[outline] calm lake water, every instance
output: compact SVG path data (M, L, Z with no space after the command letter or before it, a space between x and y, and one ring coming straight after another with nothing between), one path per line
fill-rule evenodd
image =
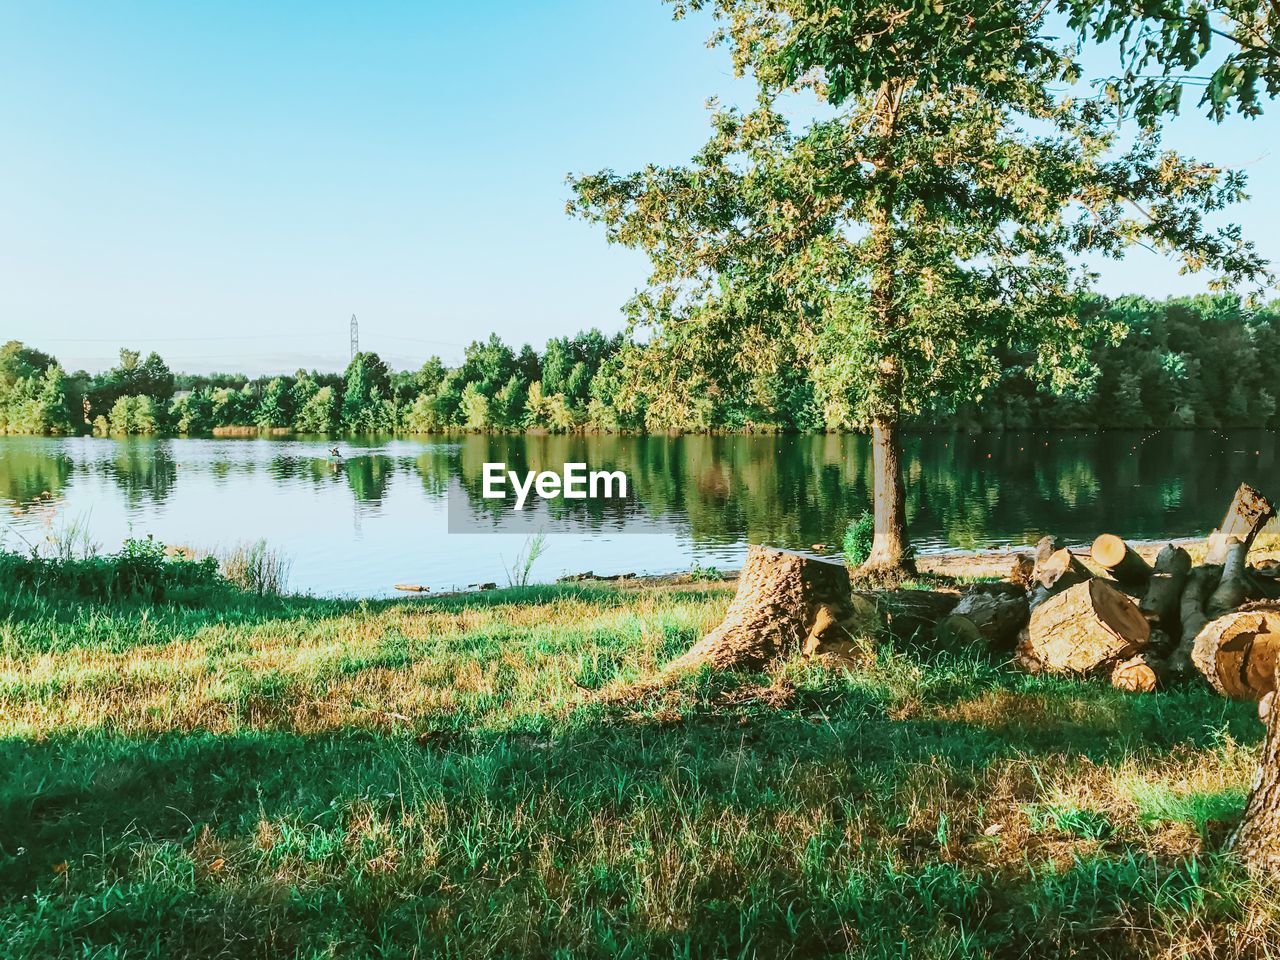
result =
M507 533L449 533L448 500L484 531L492 502L480 500L481 463L506 460L513 469L557 469L569 461L628 472L632 498L606 510L586 506L568 512L572 533L552 533L532 576L538 582L581 571L655 573L702 566L735 567L751 542L798 548L839 543L847 522L869 506L870 448L865 436L774 437L484 437L342 441L345 463L330 463L325 440L0 438L0 536L10 549L79 522L104 549L115 550L125 537L152 534L166 543L210 549L263 538L292 558L291 588L323 595L389 595L400 581L424 584L437 591L488 581L501 583L527 536ZM1280 492L1275 432L1161 431L1154 433L921 433L906 440L909 516L920 552L1026 544L1051 531L1079 543L1106 529L1137 540L1204 534L1219 521L1235 487L1244 479L1275 495Z

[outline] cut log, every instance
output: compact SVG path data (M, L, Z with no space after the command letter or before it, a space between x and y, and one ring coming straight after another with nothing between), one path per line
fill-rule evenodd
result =
M1141 652L1149 643L1150 625L1129 598L1103 580L1089 579L1045 600L1032 611L1027 629L1026 652L1050 672L1085 674L1104 669L1110 670L1117 662L1128 659Z
M1025 596L1004 595L981 592L972 592L965 595L950 613L937 624L937 639L940 644L964 646L980 643L993 650L1012 650L1018 633L1028 623L1029 605Z
M751 547L738 580L737 591L722 623L671 664L669 669L684 669L707 665L720 669L759 669L774 660L794 653L852 655L856 639L877 628L875 605L853 600L848 571L843 563L755 545Z
M1027 554L1015 554L1013 565L1008 578L1009 582L1019 585L1025 589L1029 589L1035 568L1035 561L1033 557Z
M1130 692L1153 692L1165 684L1169 677L1169 670L1164 662L1150 653L1143 653L1118 663L1113 669L1111 675L1112 686Z
M1105 533L1096 538L1091 549L1091 555L1094 561L1119 582L1132 587L1144 587L1153 575L1152 567L1120 537L1113 534Z
M1246 570L1245 576L1247 588L1247 599L1254 601L1263 600L1280 600L1280 581L1263 569L1251 567Z
M1034 562L1037 567L1046 561L1051 555L1064 548L1066 544L1058 536L1046 535L1037 542L1034 557Z
M1224 564L1233 539L1244 543L1246 555L1257 535L1276 514L1275 506L1258 491L1249 485L1242 482L1228 509L1222 525L1209 536L1205 564Z
M1179 606L1179 632L1172 635L1179 638L1177 646L1167 661L1171 673L1181 677L1192 670L1192 652L1197 637L1209 620L1206 610L1208 599L1216 588L1221 575L1221 567L1214 565L1201 565L1193 568L1187 576Z
M1139 605L1139 609L1151 624L1161 628L1173 636L1179 636L1179 604L1191 566L1191 558L1186 550L1169 543L1158 554L1155 567L1148 588Z
M920 590L887 590L868 593L854 593L855 598L866 597L872 599L879 613L886 632L894 638L909 641L934 639L938 623L954 610L960 599L958 594L951 592Z
M1259 702L1259 717L1266 725L1266 733L1258 767L1240 824L1229 842L1229 847L1257 879L1273 885L1280 876L1280 709L1275 708L1276 695L1274 691L1266 694Z
M1242 604L1246 598L1248 583L1246 575L1246 567L1247 545L1241 541L1233 540L1226 546L1220 582L1210 597L1206 609L1208 616L1212 618L1233 610Z
M1031 602L1033 608L1043 603L1051 597L1090 579L1092 575L1089 571L1074 555L1068 548L1061 548L1037 563L1033 576L1033 591Z
M1234 699L1259 700L1274 688L1276 659L1280 651L1280 604L1257 604L1219 617L1207 625L1195 640L1192 655L1196 667L1219 693Z

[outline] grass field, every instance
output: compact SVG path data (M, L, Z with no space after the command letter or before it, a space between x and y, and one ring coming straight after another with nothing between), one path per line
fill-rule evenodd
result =
M730 596L719 584L645 589L571 586L509 590L463 597L360 603L208 592L197 603L149 605L62 600L11 590L0 597L0 945L4 957L819 957L1080 957L1271 956L1280 953L1280 908L1217 851L1243 803L1262 729L1249 705L1229 703L1201 689L1138 697L1097 684L1024 676L978 654L881 646L852 674L795 661L768 675L695 676L637 701L599 693L648 675L718 620Z

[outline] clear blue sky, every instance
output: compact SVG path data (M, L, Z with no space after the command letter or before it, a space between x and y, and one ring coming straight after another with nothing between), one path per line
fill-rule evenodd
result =
M346 361L349 316L359 314L363 347L380 351L396 367L416 366L431 352L456 361L465 342L495 332L510 342L534 342L589 326L620 329L620 307L646 274L642 257L606 244L600 231L564 215L567 172L685 160L706 137L704 100L712 93L735 99L726 53L705 49L706 21L673 22L660 0L493 0L489 3L25 2L7 0L0 5L0 121L6 140L0 159L0 340L16 337L58 354L70 367L100 368L122 344L161 351L178 370L340 368ZM1192 115L1177 122L1167 142L1207 160L1248 168L1254 200L1232 215L1269 256L1280 261L1279 104L1268 118L1216 125ZM1173 266L1145 255L1105 269L1103 290L1163 295L1199 291L1203 280L1177 277Z

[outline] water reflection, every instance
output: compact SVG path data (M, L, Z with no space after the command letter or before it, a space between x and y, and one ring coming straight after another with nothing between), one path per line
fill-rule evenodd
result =
M514 471L561 470L566 461L627 473L632 494L626 502L556 501L555 514L581 523L582 535L561 551L562 567L673 569L700 555L731 563L751 541L796 547L838 542L845 525L870 503L870 448L864 436L816 435L785 437L465 437L427 441L386 439L344 443L345 461L331 462L324 440L131 440L0 438L0 498L16 526L42 497L65 511L88 516L92 535L108 546L129 533L154 532L170 541L197 544L264 537L308 558L296 564L298 588L343 592L380 592L409 568L431 569L455 583L495 578L495 539L444 535L444 501L451 482L465 493L470 510L483 521L501 506L481 497L484 462L504 462ZM1262 431L1173 431L1157 433L923 434L907 437L904 462L913 535L920 550L1030 542L1047 530L1080 542L1106 529L1137 539L1203 533L1218 520L1235 486L1245 479L1276 495L1277 435ZM667 531L665 538L618 537L639 519Z

